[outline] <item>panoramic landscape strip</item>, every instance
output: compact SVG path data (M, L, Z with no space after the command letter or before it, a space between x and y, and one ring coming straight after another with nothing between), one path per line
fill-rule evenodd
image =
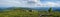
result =
M60 0L0 0L0 17L60 17Z

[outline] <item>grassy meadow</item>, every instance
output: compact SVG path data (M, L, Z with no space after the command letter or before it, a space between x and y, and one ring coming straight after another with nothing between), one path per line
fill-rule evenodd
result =
M21 10L17 9L15 10L6 10L0 11L0 17L40 17L41 14L49 14L45 11L41 11L35 10L30 11L28 10ZM60 17L60 12L54 11L56 12L50 12L54 15L51 17Z

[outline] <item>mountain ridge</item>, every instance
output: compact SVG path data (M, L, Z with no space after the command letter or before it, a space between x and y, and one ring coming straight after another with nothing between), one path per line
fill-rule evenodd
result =
M46 8L48 7L37 7L33 8L23 7L15 7L3 8L1 6L0 10L7 10L16 9L14 8L19 9L31 10L48 10L49 8L50 7ZM57 7L52 7L53 11L60 11L60 7L56 8Z

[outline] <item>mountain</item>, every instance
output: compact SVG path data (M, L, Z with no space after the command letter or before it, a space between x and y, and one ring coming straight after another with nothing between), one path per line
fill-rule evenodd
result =
M50 8L48 7L36 7L32 8L24 7L15 7L3 8L1 6L0 10L9 10L16 9L20 9L31 10L46 10L46 11ZM60 7L52 7L53 11L60 11Z
M16 9L20 9L31 10L48 10L48 8L46 7L36 7L32 8L24 7L10 7L8 8L0 8L3 10L7 10Z
M60 11L60 7L53 7L53 11Z

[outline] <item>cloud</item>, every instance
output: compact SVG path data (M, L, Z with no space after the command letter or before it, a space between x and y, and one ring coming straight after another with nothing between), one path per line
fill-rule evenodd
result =
M0 0L0 4L4 6L10 6L21 7L38 7L36 5L38 1L39 0Z
M0 7L2 4L4 8L5 5L6 7L11 6L15 6L16 4L16 6L22 3L19 3L21 2L15 1L5 0L3 1L4 0L0 1L0 5L1 3Z
M47 2L47 5L51 7L59 7L60 5L60 3L51 2Z
M51 2L47 2L47 5L52 7L57 6L57 3Z
M44 4L40 4L40 6L45 7L60 7L60 3L58 2L44 2Z
M60 5L60 1L57 1L57 3L53 2L48 2L50 1L46 2L45 3L45 0L43 4L40 0L0 0L0 6L5 7L3 6L7 7L11 6L9 7L51 7L49 6L56 7L56 6L59 7Z

